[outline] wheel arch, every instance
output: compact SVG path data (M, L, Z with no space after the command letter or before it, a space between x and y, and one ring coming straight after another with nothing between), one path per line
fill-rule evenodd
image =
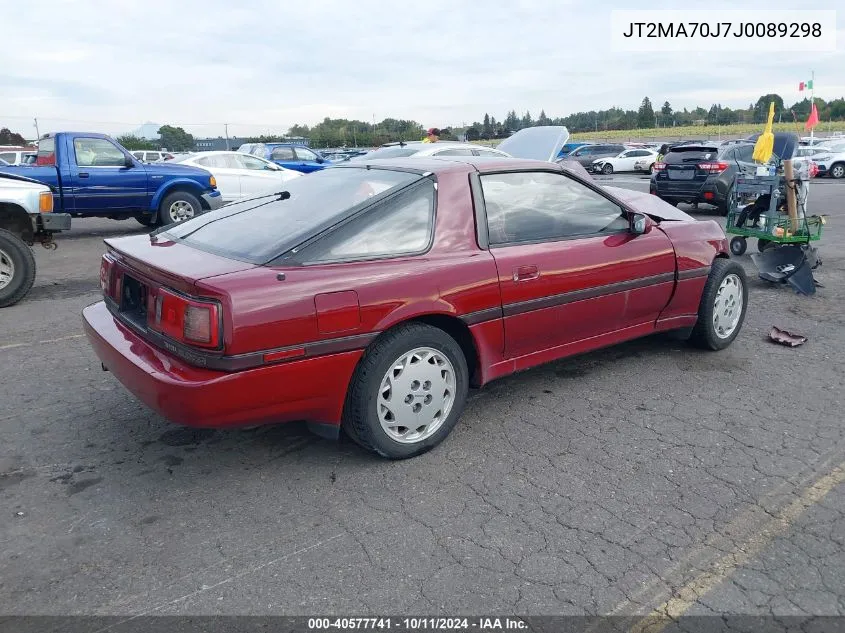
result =
M34 238L34 230L31 218L24 208L16 204L7 202L0 202L0 228L4 229L14 234L27 243L32 243Z
M203 187L195 181L185 178L179 178L167 182L159 189L153 197L150 203L150 210L157 212L164 198L171 194L182 190L195 196L200 200L200 204L205 207L202 199Z

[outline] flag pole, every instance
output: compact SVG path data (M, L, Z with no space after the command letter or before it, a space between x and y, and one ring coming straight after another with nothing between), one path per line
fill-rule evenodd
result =
M814 71L811 71L811 112L814 105L814 88L815 84L814 79ZM810 145L813 146L814 132L815 124L811 129L811 136Z

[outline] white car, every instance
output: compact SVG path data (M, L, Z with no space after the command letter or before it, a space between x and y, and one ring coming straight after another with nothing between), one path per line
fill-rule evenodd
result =
M175 156L171 153L162 151L137 150L139 151L132 151L131 154L140 161L146 163L158 162L171 159Z
M658 153L652 149L644 148L635 148L626 150L613 157L607 157L594 160L591 166L592 173L601 173L607 175L617 172L635 172L640 171L652 173L653 166L657 159Z
M812 160L818 165L819 171L818 175L821 176L827 175L833 178L838 179L845 177L845 144L841 143L830 143L825 151L812 155Z
M411 157L424 157L473 156L507 158L511 156L500 150L470 143L463 143L444 141L440 141L433 143L424 143L420 141L408 141L410 142L392 143L360 156L352 157L352 161L388 158Z
M284 168L272 162L259 157L232 151L211 151L192 154L182 157L178 157L168 162L197 166L211 172L217 182L217 186L225 203L233 202L279 191L282 184L292 179L302 177L302 173Z
M34 156L37 152L37 148L8 148L0 147L0 159L11 165L20 165L27 164L28 162L27 157Z

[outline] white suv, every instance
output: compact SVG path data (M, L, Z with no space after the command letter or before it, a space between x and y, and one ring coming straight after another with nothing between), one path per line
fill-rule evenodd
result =
M813 155L812 160L817 163L819 170L819 176L828 175L833 178L838 179L845 177L845 142L836 142L834 143L828 143L829 151Z

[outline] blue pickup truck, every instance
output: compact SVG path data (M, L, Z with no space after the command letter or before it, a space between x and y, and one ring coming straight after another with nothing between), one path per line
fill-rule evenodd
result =
M34 164L14 167L0 167L0 172L17 174L44 183L54 190L54 209L75 217L105 217L115 219L135 218L142 224L149 226L177 222L222 206L222 199L213 176L203 169L179 164L143 164L109 136L93 133L60 132L41 139Z

